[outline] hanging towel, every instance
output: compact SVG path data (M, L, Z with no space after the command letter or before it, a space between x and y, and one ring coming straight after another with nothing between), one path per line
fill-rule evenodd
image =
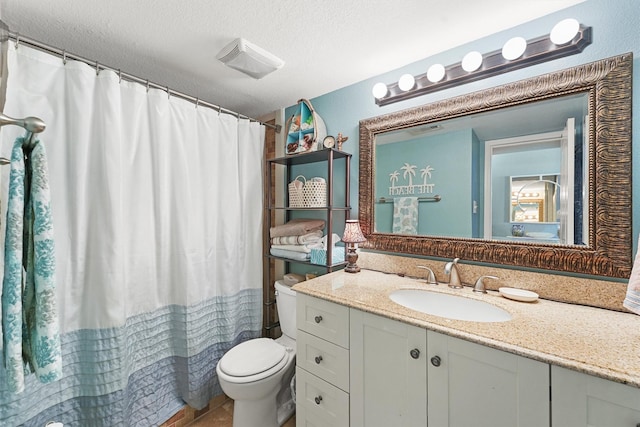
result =
M394 199L393 224L393 233L409 235L413 235L417 234L418 218L418 201L417 197L400 197Z
M4 361L7 372L8 388L12 391L18 393L24 390L24 374L34 373L41 382L49 383L62 377L62 367L58 319L56 307L54 243L45 147L36 139L30 152L22 149L26 139L21 137L15 141L12 153L7 212L5 246L5 267L2 292L2 317Z
M623 306L636 314L640 314L640 238L639 240L639 245L634 262L628 284L626 296L623 303Z

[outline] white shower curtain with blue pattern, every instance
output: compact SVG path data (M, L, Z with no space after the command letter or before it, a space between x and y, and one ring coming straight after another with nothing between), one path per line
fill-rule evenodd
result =
M260 335L262 318L262 178L264 126L167 96L167 92L120 80L115 72L101 71L79 62L69 61L13 43L8 48L8 78L5 114L13 117L38 116L48 124L40 138L47 148L56 251L57 306L60 319L63 377L52 384L42 384L33 376L25 377L25 390L18 395L7 390L5 369L0 366L0 425L44 426L48 421L59 421L68 426L157 426L187 404L202 409L211 397L221 393L215 372L216 361L234 344ZM6 126L1 131L2 155L7 157L21 128ZM4 238L6 183L2 190L3 212L0 237Z

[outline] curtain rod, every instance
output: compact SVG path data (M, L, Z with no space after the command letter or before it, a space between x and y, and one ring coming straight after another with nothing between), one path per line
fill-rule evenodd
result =
M102 70L106 70L115 72L121 81L123 79L145 85L148 89L151 87L163 90L170 96L174 96L194 103L196 107L200 105L214 109L220 113L224 113L236 116L239 120L241 118L256 122L280 132L281 125L272 125L214 104L201 100L198 98L169 88L150 81L122 71L99 63L78 55L70 53L65 50L57 48L52 46L9 31L9 39L13 40L17 46L24 44L41 51L61 57L64 63L68 59L80 61L96 68L96 73Z

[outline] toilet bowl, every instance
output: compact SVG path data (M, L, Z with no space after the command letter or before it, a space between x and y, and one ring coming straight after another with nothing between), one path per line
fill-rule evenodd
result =
M258 338L246 341L232 348L221 358L216 367L216 371L222 389L227 396L234 400L233 427L278 427L291 416L295 408L295 403L291 398L290 384L295 371L296 344L295 339L295 292L278 280L275 284L276 292L276 299L281 328L283 335L275 340L267 338Z

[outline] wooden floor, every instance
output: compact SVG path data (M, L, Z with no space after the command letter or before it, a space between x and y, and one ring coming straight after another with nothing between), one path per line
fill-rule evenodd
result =
M223 404L216 408L209 410L208 412L187 425L187 427L232 427L233 419L233 400L227 399ZM295 427L296 423L295 415L285 422L282 427Z

